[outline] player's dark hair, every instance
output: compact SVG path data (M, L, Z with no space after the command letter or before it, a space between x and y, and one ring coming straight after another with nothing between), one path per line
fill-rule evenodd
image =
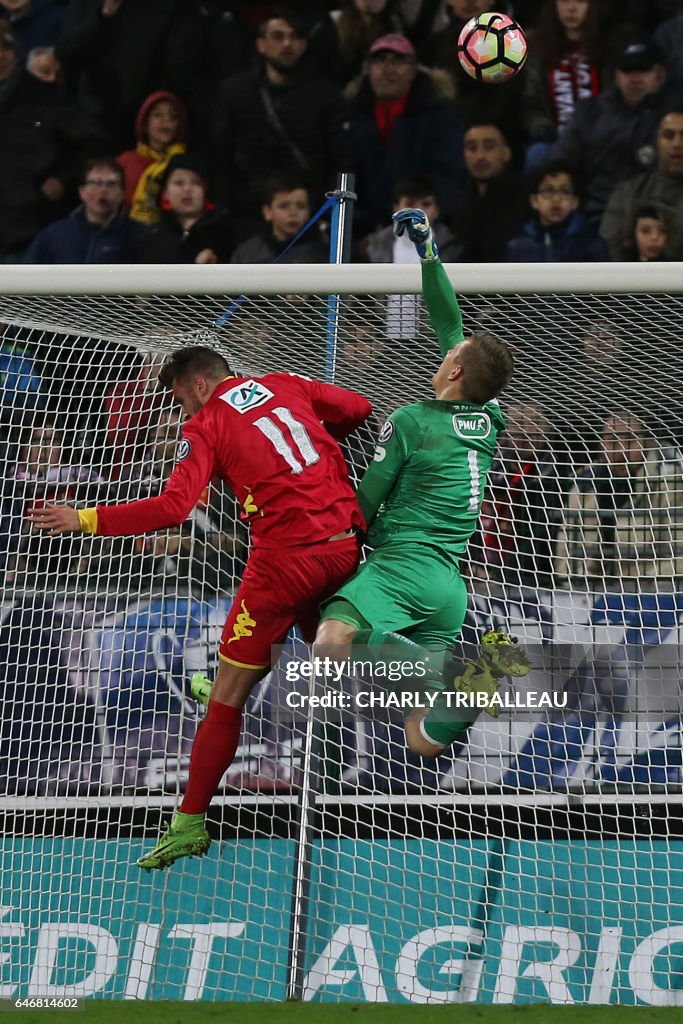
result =
M477 404L484 404L494 398L505 388L512 378L514 363L512 351L507 344L488 331L480 329L471 335L472 344L467 346L458 353L458 359L463 369L462 390L464 400Z
M222 380L232 372L228 361L218 352L206 346L189 346L178 350L168 357L163 364L158 377L160 383L166 388L170 388L174 381L183 381L195 374L216 380Z

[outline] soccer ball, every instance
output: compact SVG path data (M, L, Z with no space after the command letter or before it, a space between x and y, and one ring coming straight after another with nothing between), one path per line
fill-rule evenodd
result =
M494 12L480 14L467 22L460 33L457 50L460 63L468 75L479 81L490 84L500 84L516 74L524 64L527 52L527 45L525 37L519 25L506 15Z

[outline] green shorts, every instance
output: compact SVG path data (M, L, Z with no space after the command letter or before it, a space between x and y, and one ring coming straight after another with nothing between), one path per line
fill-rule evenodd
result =
M416 643L435 648L449 647L460 632L466 612L468 597L466 587L456 565L425 545L387 545L375 550L347 583L322 605L321 620L334 618L361 629L369 624L372 628L401 633Z

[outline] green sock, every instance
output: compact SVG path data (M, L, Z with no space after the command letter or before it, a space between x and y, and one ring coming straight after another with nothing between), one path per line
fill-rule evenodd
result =
M429 739L440 745L449 746L457 739L464 739L472 723L462 721L462 709L454 707L449 707L444 696L440 694L422 722L422 729Z
M386 663L386 647L400 648L400 660L414 667L421 666L420 672L407 677L398 683L390 683L387 679L387 688L405 690L428 687L439 690L445 688L444 675L444 666L452 660L449 652L445 650L434 651L423 647L400 634L379 629L365 629L357 631L352 642L352 647L363 647L367 649L363 654L364 659L376 665ZM383 683L380 678L376 682Z

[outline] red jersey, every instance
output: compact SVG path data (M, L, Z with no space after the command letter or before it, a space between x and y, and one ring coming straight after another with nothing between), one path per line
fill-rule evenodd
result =
M174 470L160 496L117 506L97 506L99 535L137 534L178 525L187 519L210 479L220 477L231 487L242 508L241 518L250 524L253 545L278 548L316 543L354 527L365 527L337 438L343 438L367 418L373 408L363 396L334 386L287 373L277 373L258 378L230 377L221 383L203 408L185 423Z

